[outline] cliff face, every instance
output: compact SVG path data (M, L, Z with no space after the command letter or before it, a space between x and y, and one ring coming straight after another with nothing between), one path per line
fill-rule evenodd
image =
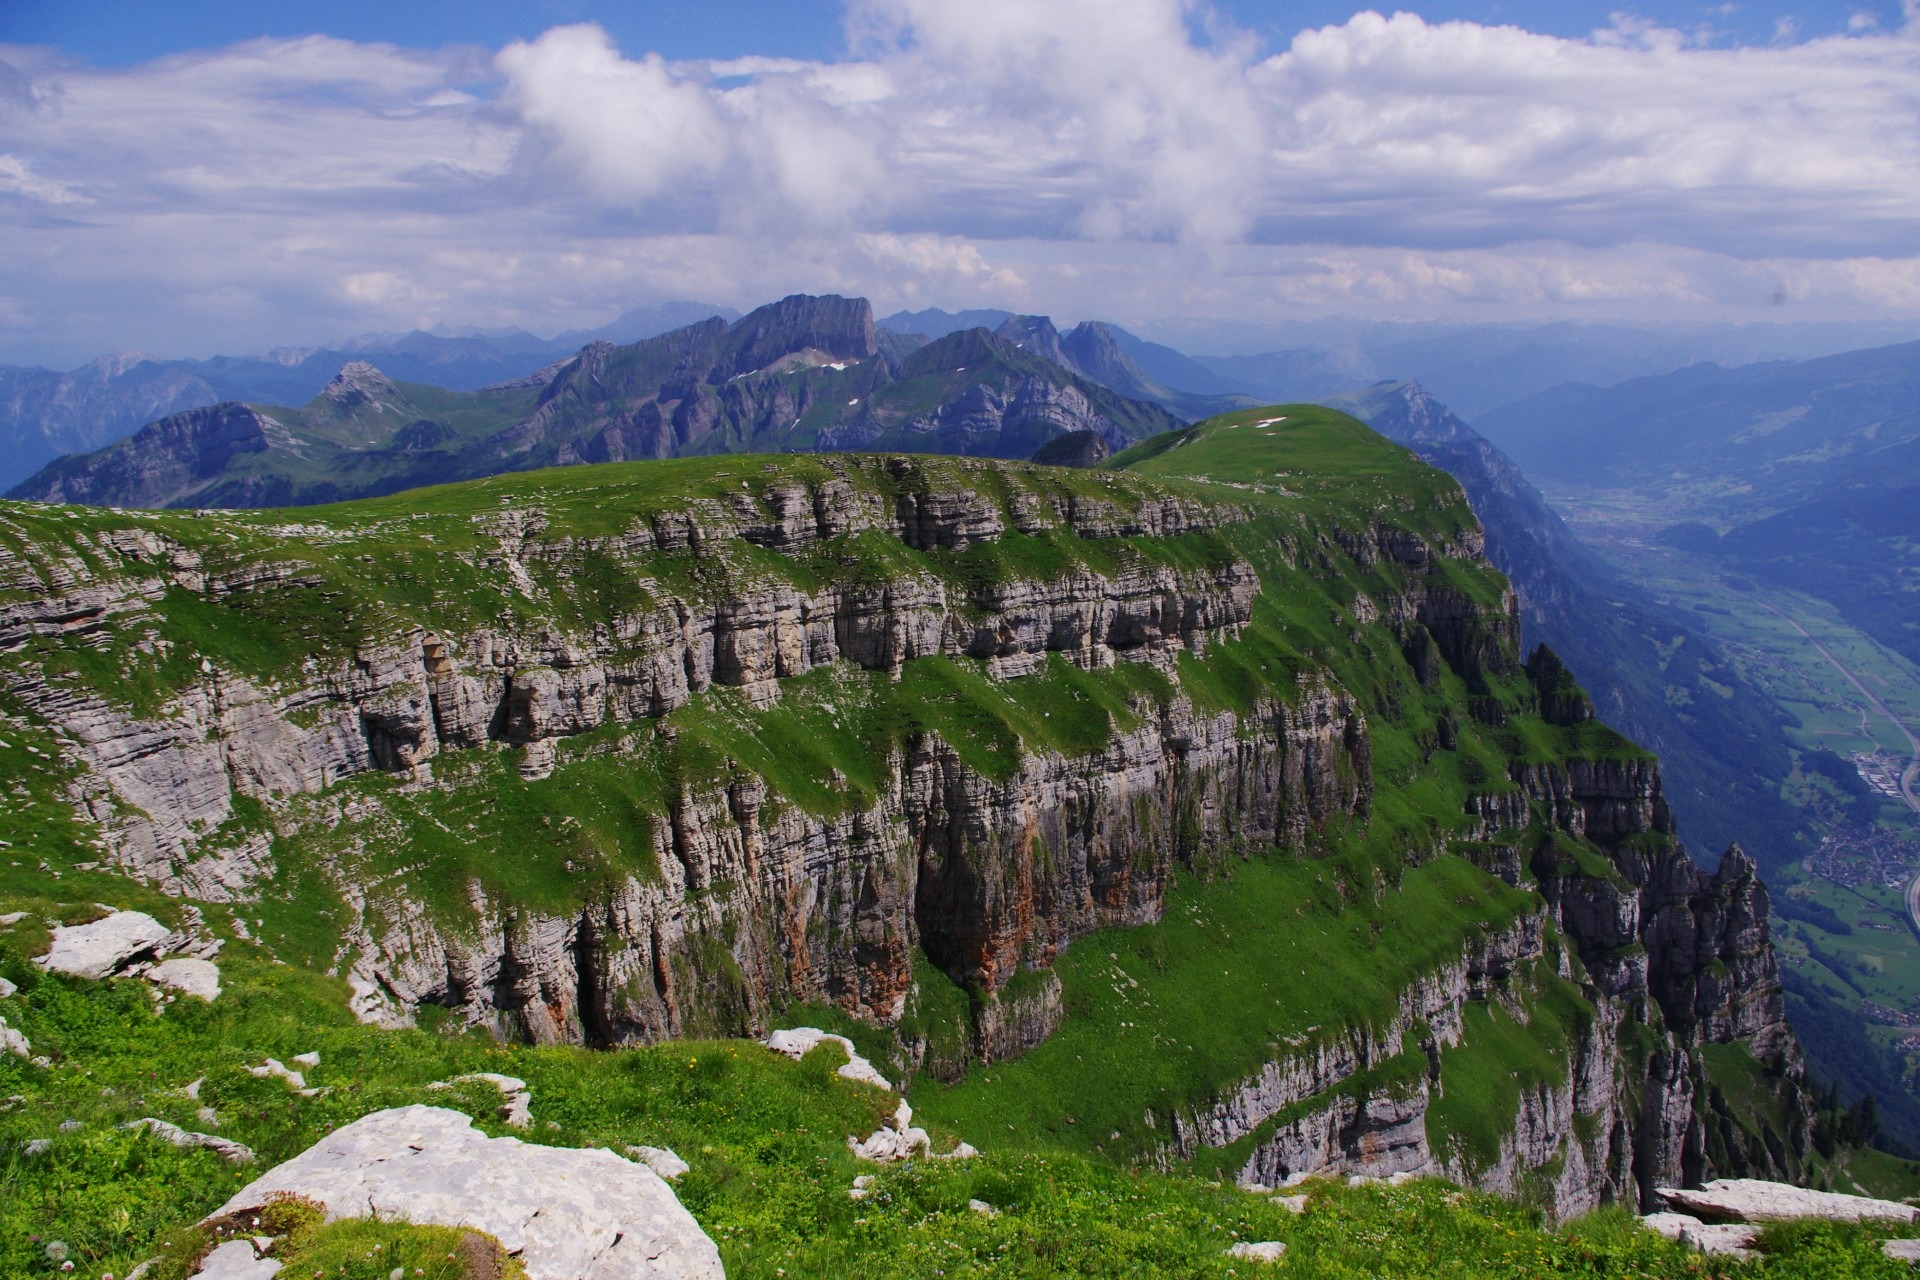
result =
M1781 714L1764 692L1752 685L1682 611L1660 604L1633 582L1625 581L1571 532L1513 460L1415 383L1392 383L1330 400L1459 480L1488 532L1489 556L1514 587L1528 644L1546 642L1561 654L1593 695L1601 718L1663 758L1672 801L1692 835L1712 848L1741 840L1770 868L1795 859L1809 848L1805 818L1779 796L1771 781L1791 771L1792 762L1776 722ZM1731 699L1713 691L1728 686L1738 691Z
M903 1053L940 1079L1044 1045L1072 1006L1053 967L1093 930L1159 921L1174 879L1258 853L1308 857L1375 823L1377 717L1407 735L1414 700L1467 699L1415 738L1442 754L1550 702L1520 672L1511 602L1485 573L1477 534L1447 490L1357 522L1224 485L1205 499L1139 479L900 457L680 465L546 482L434 512L394 505L303 525L143 516L71 522L16 506L0 518L0 648L9 694L83 765L69 791L120 866L167 891L212 902L257 903L293 881L320 883L342 903L335 959L363 1018L404 1023L432 1005L509 1037L602 1044L764 1030L793 1002L827 1003L901 1035ZM1458 950L1381 998L1381 1016L1268 1047L1258 1072L1163 1102L1164 1159L1235 1145L1246 1182L1324 1170L1443 1172L1573 1209L1709 1170L1702 1044L1740 1042L1792 1083L1798 1068L1766 936L1764 891L1740 854L1707 878L1672 840L1656 765L1613 738L1534 760L1514 747L1506 780L1473 789L1446 828L1406 837L1406 864L1466 855L1532 896L1495 926L1458 926ZM1462 1093L1450 1065L1496 1006L1514 1024L1559 1027L1566 1069L1522 1090L1495 1152L1446 1140L1432 1108ZM969 996L961 1044L906 1033L926 983L922 962ZM97 648L162 686L132 705L57 656ZM1741 1171L1789 1167L1805 1132L1736 1156ZM545 811L511 827L533 795Z
M286 434L273 420L245 405L222 404L176 414L139 429L126 444L104 455L102 466L84 467L62 458L36 477L36 491L45 501L82 503L114 501L134 506L158 503L181 489L194 487L228 468L239 455L262 453L272 446L274 433Z

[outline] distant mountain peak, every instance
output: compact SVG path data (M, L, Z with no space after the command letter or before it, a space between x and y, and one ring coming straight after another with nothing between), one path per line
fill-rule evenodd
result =
M793 295L756 309L730 327L729 336L735 352L726 369L728 376L759 372L797 353L818 353L818 364L864 361L878 352L872 308L865 298L850 299L834 295Z
M364 361L349 361L322 391L322 397L341 413L349 413L365 405L373 405L378 412L390 408L385 401L398 396L398 388L385 374L372 364Z
M995 334L1020 348L1079 372L1070 356L1062 349L1060 332L1047 316L1017 315L1009 318L994 330Z
M151 359L146 353L136 350L129 350L100 356L76 371L79 375L101 381L107 381L121 376Z

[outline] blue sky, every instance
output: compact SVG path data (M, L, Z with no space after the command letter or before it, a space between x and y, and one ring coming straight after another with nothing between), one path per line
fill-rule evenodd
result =
M698 0L612 6L582 0L139 4L118 0L0 0L0 362L72 365L110 349L194 356L321 343L364 330L518 325L544 334L601 323L629 307L688 298L746 308L793 291L865 294L881 309L986 306L1117 321L1148 333L1183 322L1300 320L1325 315L1397 320L1681 322L1920 319L1920 0L1827 4L1527 4L1458 0L1405 13L1261 0Z
M5 0L0 5L0 42L52 45L101 66L127 66L184 49L222 45L262 36L288 37L315 33L426 48L461 42L496 48L516 39L531 39L552 26L594 20L631 54L655 50L670 58L729 58L751 53L814 60L832 58L845 50L841 5L830 0L655 0L615 5L579 0L332 0L325 4L264 0L196 0L192 4L131 0ZM1464 20L1488 25L1512 23L1545 34L1576 37L1605 26L1622 10L1682 31L1709 27L1728 43L1770 43L1779 37L1783 20L1802 36L1842 32L1857 13L1871 14L1883 25L1897 25L1901 6L1888 0L1853 3L1618 3L1611 0L1451 0L1447 2L1376 6L1386 13L1403 6L1432 21ZM1278 45L1301 29L1345 22L1357 6L1323 1L1278 3L1273 0L1229 0L1214 7L1231 21Z

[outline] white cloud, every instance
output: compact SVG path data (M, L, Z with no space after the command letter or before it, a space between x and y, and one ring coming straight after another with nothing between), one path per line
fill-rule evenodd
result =
M650 297L695 296L746 306L795 288L869 293L884 305L1039 305L1068 315L1290 310L1645 315L1766 307L1776 291L1828 312L1920 311L1913 264L1920 260L1920 12L1905 0L1906 28L1738 49L1627 17L1583 39L1365 11L1266 51L1194 0L849 0L850 55L829 63L755 57L689 64L616 48L597 26L566 26L500 50L416 51L328 39L262 40L115 71L66 64L48 51L0 48L0 293L16 301L0 327L78 352L126 346L248 349L421 320L566 328Z
M0 153L0 193L16 194L45 204L56 205L80 203L86 199L63 183L34 175L27 161L16 155Z

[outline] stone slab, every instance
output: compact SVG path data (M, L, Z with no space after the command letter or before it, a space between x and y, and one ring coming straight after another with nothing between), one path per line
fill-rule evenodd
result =
M47 954L37 962L49 971L85 978L102 979L112 976L136 960L152 954L171 934L170 930L146 913L134 911L117 911L85 925L56 927L52 932L52 944Z
M1759 1222L1805 1218L1815 1218L1839 1221L1869 1221L1873 1220L1914 1221L1920 1212L1907 1204L1833 1192L1820 1191L1756 1179L1718 1179L1697 1189L1657 1187L1655 1193L1671 1207L1709 1222Z
M605 1149L552 1148L482 1134L466 1115L446 1109L416 1105L374 1113L344 1127L247 1186L209 1217L259 1209L278 1191L306 1196L325 1205L330 1219L377 1214L419 1223L469 1227L491 1234L522 1261L531 1280L724 1280L718 1250L662 1179L650 1169Z

